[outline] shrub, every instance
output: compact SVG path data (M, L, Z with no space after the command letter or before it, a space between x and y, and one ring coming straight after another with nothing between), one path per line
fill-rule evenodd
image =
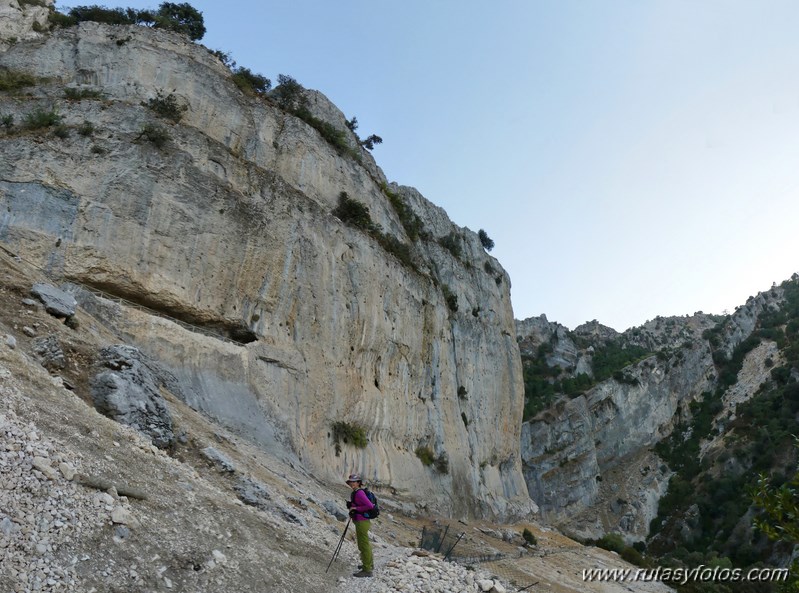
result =
M458 299L456 294L452 293L448 285L442 284L442 291L444 295L445 300L450 310L454 312L458 312Z
M434 454L430 448L428 447L419 446L415 451L416 455L425 466L430 466L434 464L435 458Z
M478 232L478 237L484 249L489 252L493 249L495 245L494 241L489 238L486 232L482 228Z
M48 19L51 29L60 27L61 28L65 28L77 25L78 21L72 16L53 10L48 14Z
M392 235L377 230L374 234L380 244L385 250L393 255L402 263L418 273L419 271L414 261L410 247Z
M7 130L5 131L10 131L13 126L14 118L13 114L8 114L0 116L0 125Z
M173 92L164 96L162 91L158 90L155 97L148 100L144 105L148 107L161 117L168 119L177 124L188 109L188 106L179 104Z
M63 124L61 125L57 125L53 131L56 136L61 139L65 139L69 137L69 128Z
M73 26L81 22L89 21L115 25L145 25L174 31L187 36L194 41L202 38L206 31L202 14L187 3L178 4L163 2L157 11L115 8L109 8L97 5L83 6L74 7L65 15L56 11L51 11L49 19L52 26L61 27Z
M146 124L143 128L137 139L143 138L154 144L157 148L162 149L170 139L168 132L162 127L151 124Z
M416 240L423 231L423 224L420 218L416 215L399 194L390 190L384 182L380 184L381 189L388 199L399 218L408 236L411 240Z
M285 110L293 112L299 111L304 109L307 110L308 101L304 93L304 87L289 75L278 74L278 85L272 94L279 107Z
M469 423L468 419L465 413L466 412L461 412L461 417L465 427L468 427Z
M443 453L437 457L434 462L434 466L436 470L440 473L444 474L448 474L448 457L446 453Z
M341 421L337 421L332 424L332 434L337 456L341 450L341 443L347 444L359 448L364 448L368 445L368 440L365 429L362 426Z
M30 130L35 130L58 125L61 122L62 118L55 109L46 110L39 108L25 116L23 123L23 128Z
M621 558L630 563L637 566L642 566L644 562L644 559L642 555L638 550L633 547L625 547L620 554Z
M373 134L361 141L360 140L360 145L366 148L371 151L374 147L375 144L382 144L382 138L374 134Z
M597 547L603 548L603 549L616 552L620 554L626 547L621 535L617 533L610 533L605 535L596 542Z
M105 149L100 146L95 144L96 145L92 145L91 149L91 153L99 155L103 155L107 153Z
M362 229L369 232L376 230L377 226L372 221L370 217L369 208L356 200L349 198L347 192L342 191L339 195L338 206L331 212L344 222L348 224Z
M92 123L88 121L84 121L82 125L78 129L78 133L82 136L87 137L93 135L95 129Z
M438 241L440 245L450 251L453 256L459 259L462 253L460 238L454 231L447 235L439 238Z
M210 53L222 62L224 65L232 70L236 67L236 63L231 54L222 50L214 50L208 49L209 53Z
M37 82L36 77L30 74L24 72L12 70L5 68L0 68L0 91L8 91L17 90L25 87L34 86Z
M18 4L22 7L24 6L28 6L47 7L47 4L42 0L18 0Z
M103 93L97 89L83 88L79 89L74 87L68 87L64 89L64 95L66 99L79 101L85 99L100 99L103 97Z
M459 386L458 391L457 389L457 394L460 399L467 399L466 397L468 392L464 386Z
M206 30L202 13L187 3L176 4L176 3L165 2L160 5L155 17L155 27L171 30L186 35L192 40L200 40L205 34Z
M136 22L127 11L121 8L107 8L103 6L94 5L88 6L78 6L70 9L68 15L72 20L71 24L76 24L87 21L116 25L136 24Z
M537 539L533 533L527 528L524 528L522 535L523 539L526 541L527 545L534 546L538 544Z
M253 96L266 94L271 88L271 80L259 74L254 73L249 69L245 67L240 67L235 69L231 77L236 86L246 94Z

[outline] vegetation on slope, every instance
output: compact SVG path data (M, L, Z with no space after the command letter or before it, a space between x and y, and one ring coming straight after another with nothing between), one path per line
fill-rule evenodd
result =
M523 376L525 391L524 421L528 420L551 405L561 396L577 397L599 383L612 377L622 383L634 383L635 379L623 371L624 368L652 354L643 347L630 344L620 338L596 347L592 359L593 377L583 373L571 377L557 366L550 366L547 362L547 356L555 350L552 342L540 344L534 355L522 354ZM574 341L578 342L579 338L573 337Z
M752 336L740 343L729 358L719 349L722 326L704 335L715 348L714 357L719 376L718 387L691 405L691 417L680 424L669 438L658 445L656 451L676 473L670 482L667 494L660 502L658 516L651 523L649 552L663 564L689 566L722 564L744 568L773 564L777 557L789 554L790 544L768 539L775 534L761 528L767 524L760 520L761 529L752 529L752 517L761 512L753 504L753 495L758 506L763 506L769 489L781 489L796 472L796 451L791 445L794 435L799 435L799 384L796 371L799 367L799 281L793 280L783 284L786 302L780 309L762 314ZM700 456L700 444L718 432L712 421L722 409L722 395L736 380L746 354L763 340L776 341L784 364L771 368L771 377L751 400L737 407L734 418L721 419L725 448L721 454ZM778 585L774 583L722 583L704 584L688 583L677 588L684 592L774 591ZM766 359L766 366L774 365L773 359Z

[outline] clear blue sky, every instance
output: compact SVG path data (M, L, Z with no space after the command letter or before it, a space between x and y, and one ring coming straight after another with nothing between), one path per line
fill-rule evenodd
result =
M792 0L498 0L494 2L467 0L343 0L243 1L195 0L189 3L203 13L208 31L202 44L229 52L238 63L275 80L280 72L326 94L348 117L357 116L361 137L376 133L385 140L373 153L390 180L419 189L428 199L444 208L456 224L486 231L496 243L493 253L511 275L514 312L517 319L542 314L571 328L593 318L620 331L658 316L731 311L751 296L799 270L799 3ZM156 8L160 2L128 1L101 5ZM61 9L89 2L56 2Z

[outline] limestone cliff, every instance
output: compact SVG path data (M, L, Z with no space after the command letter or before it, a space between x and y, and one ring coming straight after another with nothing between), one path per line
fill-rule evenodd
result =
M752 335L763 315L781 310L784 289L776 287L749 299L729 317L706 315L700 312L688 317L657 318L621 334L592 322L571 331L542 317L516 322L522 357L529 373L545 371L546 381L556 386L553 402L527 420L522 428L522 458L530 496L540 505L544 518L581 537L597 538L608 532L622 533L628 541L643 540L650 532L650 522L657 516L659 501L666 493L672 470L653 450L681 422L689 424L702 402L711 401L711 392L721 387L718 408L714 412L714 437L701 443L700 453L723 450L723 430L736 420L736 406L752 398L771 377L771 367L783 362L776 343L767 339L740 355L740 370L725 378L725 362L735 358L733 354ZM609 370L598 368L610 361L617 365ZM533 388L541 387L527 378Z
M457 515L517 516L533 509L521 471L519 445L523 392L507 274L482 248L476 234L453 224L444 212L410 188L391 184L345 126L345 116L319 93L306 92L311 112L344 133L351 150L343 152L326 141L315 128L267 99L245 95L231 80L231 71L208 50L174 33L138 27L86 23L28 41L23 34L0 57L0 67L36 77L36 83L14 93L0 93L0 113L23 123L36 113L55 113L62 118L59 128L14 124L0 139L0 241L58 278L73 282L84 305L99 310L140 349L158 360L180 379L187 402L265 446L296 460L322 478L336 481L351 471L360 471L372 482ZM333 214L342 192L364 205L384 236L410 250L410 264L388 251L376 236L345 223ZM363 426L369 440L364 449L333 441L332 422ZM169 95L187 108L178 124L158 117L147 105L152 99ZM410 237L399 214L404 204L424 226L419 238ZM86 295L86 286L149 308L145 311ZM414 451L427 446L440 463L427 468ZM208 336L152 314L152 310L208 331ZM159 129L165 141L160 148L148 140L147 130ZM460 247L459 254L436 239L452 234Z

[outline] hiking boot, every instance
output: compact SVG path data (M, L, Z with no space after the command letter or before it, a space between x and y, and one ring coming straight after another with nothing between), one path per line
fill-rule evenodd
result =
M373 575L373 571L368 571L362 570L353 574L354 577L372 577Z

